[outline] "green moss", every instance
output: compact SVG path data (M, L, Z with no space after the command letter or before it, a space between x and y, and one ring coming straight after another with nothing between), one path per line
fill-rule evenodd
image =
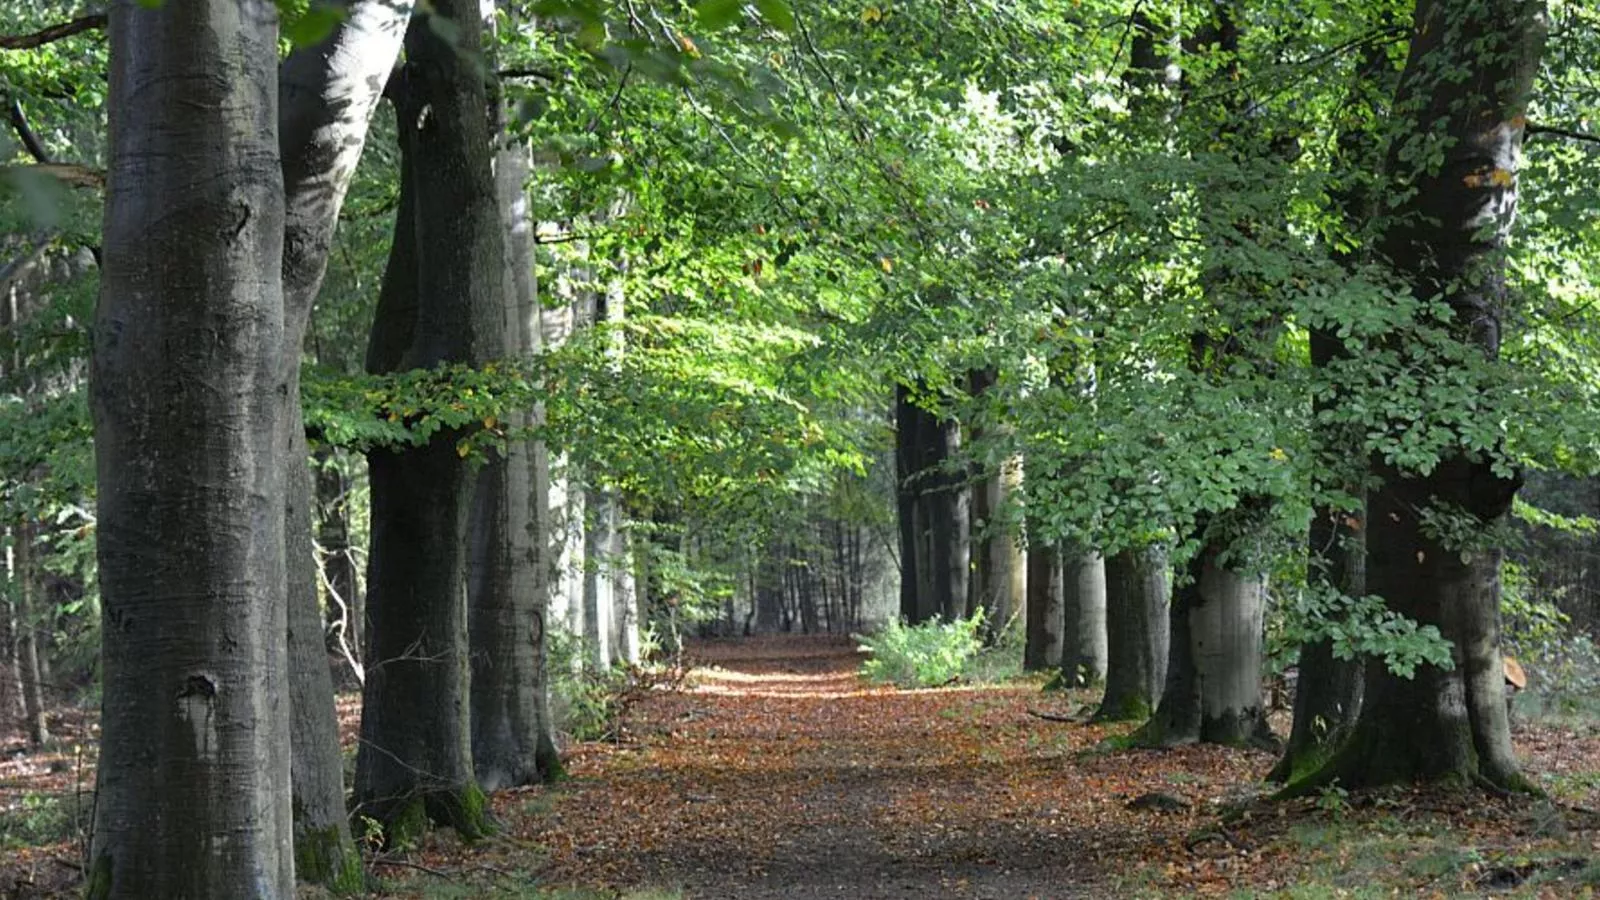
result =
M394 807L384 826L383 842L386 848L403 849L417 846L427 829L429 822L427 805L422 797L418 796Z
M104 900L110 896L112 887L113 873L113 862L109 853L102 853L95 859L86 879L85 891L84 895L87 900Z
M1148 697L1141 695L1131 695L1116 702L1103 702L1091 721L1098 723L1148 720L1153 712L1153 706Z
M336 824L321 828L303 829L296 836L294 847L297 879L306 883L319 884L340 895L355 895L365 890L364 875L360 859L353 842Z

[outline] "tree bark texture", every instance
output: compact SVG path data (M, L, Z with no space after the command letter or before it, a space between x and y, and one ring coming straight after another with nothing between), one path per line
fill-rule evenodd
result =
M902 573L901 616L912 625L940 616L947 621L962 617L967 605L970 556L969 491L962 474L953 467L961 446L960 423L944 418L917 405L910 390L900 385L896 396L897 424L896 437Z
M470 840L490 830L471 759L466 591L468 567L467 530L474 478L468 462L457 451L464 432L443 429L421 447L375 450L368 456L372 498L372 538L368 583L368 665L355 790L360 812L384 824L386 839L403 843L413 839L427 818L451 826ZM398 105L402 150L402 194L394 242L369 346L368 365L379 370L431 368L454 362L481 364L501 355L503 245L492 174L487 92L479 68L483 56L478 4L450 0L435 4L430 15L447 19L448 29L417 18L408 28Z
M1185 581L1176 588L1169 611L1170 641L1165 685L1158 708L1138 735L1141 741L1158 747L1197 742L1238 745L1251 742L1273 744L1262 701L1263 622L1265 602L1265 577L1221 564L1216 540L1203 538L1202 550L1188 563Z
M532 442L523 439L509 441L503 454L495 454L478 474L473 508L471 570L469 585L469 633L472 652L471 709L473 764L479 786L486 792L549 780L559 773L545 680L545 616L550 580L543 539L548 501L548 483L540 484ZM533 281L533 224L524 184L528 173L527 149L517 143L496 153L496 181L505 251L503 322L505 357L518 360L535 349L539 338L539 309ZM532 413L510 413L506 426L515 431L529 426Z
M1168 606L1170 595L1166 549L1158 544L1119 552L1105 560L1108 653L1104 697L1095 717L1096 721L1143 720L1150 716L1159 701L1166 676L1169 636Z
M286 213L282 271L284 298L284 336L280 361L290 400L281 435L284 448L287 569L295 851L298 878L351 894L364 887L360 859L351 836L344 798L343 768L318 584L318 565L313 538L313 507L317 494L311 471L299 393L299 373L304 336L323 278L340 209L363 149L370 119L397 57L411 10L411 0L351 0L342 4L343 18L322 43L296 49L279 67L278 137L283 169ZM355 601L352 583L342 597L347 606Z
M288 392L280 359L285 329L281 268L284 236L284 191L277 137L277 15L273 4L242 0L236 3L113 4L109 14L111 163L104 222L102 293L95 317L91 385L98 484L98 552L102 605L102 749L86 893L90 898L289 898L294 896L287 681L282 429Z
M1439 630L1452 644L1452 669L1422 665L1411 680L1397 677L1379 660L1369 664L1362 712L1348 740L1326 764L1288 790L1306 790L1335 779L1350 787L1418 780L1476 781L1502 788L1527 788L1513 755L1504 700L1499 639L1499 547L1446 545L1424 523L1422 513L1442 509L1487 534L1507 516L1521 479L1495 466L1491 453L1463 448L1449 450L1427 474L1399 470L1379 456L1372 463L1380 484L1369 499L1367 589L1385 598L1391 609ZM1388 151L1389 176L1405 198L1387 228L1379 250L1420 298L1440 298L1450 305L1453 339L1490 360L1498 355L1507 292L1503 248L1518 202L1516 173L1527 105L1543 47L1547 19L1539 0L1422 0L1417 6L1411 47L1394 106L1407 130Z

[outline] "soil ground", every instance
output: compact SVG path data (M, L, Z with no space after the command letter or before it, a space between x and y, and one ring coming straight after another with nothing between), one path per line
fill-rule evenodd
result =
M1600 739L1593 724L1518 725L1518 748L1529 770L1552 794L1550 801L1397 790L1363 797L1336 791L1292 803L1269 803L1259 782L1274 758L1257 750L1191 746L1162 752L1116 748L1132 725L1092 726L1075 721L1095 698L1085 693L1040 693L1038 681L911 691L869 686L856 674L862 661L852 641L837 638L773 637L695 643L690 652L697 664L681 691L651 691L628 711L621 741L568 746L569 779L555 786L505 792L492 799L505 833L471 848L440 832L410 853L370 857L378 896L702 900L932 900L942 898L1284 897L1594 896L1600 797ZM82 841L42 820L83 808L70 799L92 781L92 754L75 750L94 732L91 718L61 716L62 744L50 752L21 753L16 735L0 739L0 897L70 896L76 889ZM340 706L349 735L357 712L347 698ZM1161 795L1175 810L1145 808L1148 795Z

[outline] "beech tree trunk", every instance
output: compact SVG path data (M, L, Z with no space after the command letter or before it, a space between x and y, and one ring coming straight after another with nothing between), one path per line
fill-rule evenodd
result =
M369 121L398 54L411 9L411 0L347 0L342 19L320 45L297 48L282 64L279 74L279 144L283 168L286 211L282 274L284 289L284 337L280 360L289 401L282 432L285 472L285 522L295 854L297 877L344 894L364 888L360 859L351 836L344 794L343 767L321 606L313 532L317 490L310 467L299 393L299 371L305 332L323 279L339 211L365 144ZM348 606L356 602L353 576L346 585L332 580L347 608L346 623L355 620ZM342 637L355 640L351 628Z
M443 429L421 447L371 452L372 538L368 583L368 665L355 790L360 813L380 821L390 842L412 841L427 818L450 826L471 840L491 830L471 763L466 597L468 521L474 477L456 447L464 432ZM487 92L481 72L482 50L480 8L465 0L441 0L428 15L445 18L444 25L414 18L405 38L406 62L396 91L402 150L402 192L395 237L369 345L368 368L374 371L437 367L454 361L480 365L501 354L503 249L492 174Z
M1379 456L1372 463L1380 484L1369 499L1367 590L1386 598L1391 608L1425 625L1435 625L1452 645L1452 669L1422 665L1411 680L1394 676L1380 660L1369 664L1363 709L1348 739L1325 765L1288 790L1308 790L1337 779L1347 788L1423 780L1481 782L1501 788L1527 788L1512 751L1504 699L1499 641L1500 551L1489 536L1508 513L1521 480L1496 465L1494 454L1458 447L1425 474L1400 470ZM1492 359L1499 354L1501 317L1507 298L1503 247L1517 204L1516 173L1527 105L1543 47L1546 26L1544 5L1536 0L1422 0L1417 4L1411 49L1396 97L1395 114L1408 128L1389 150L1389 171L1404 199L1385 233L1380 252L1421 298L1441 297L1450 306L1452 335L1468 350ZM1428 511L1439 511L1474 529L1484 540L1472 547L1446 545L1422 521Z
M1265 583L1263 575L1240 571L1218 564L1222 550L1214 539L1207 542L1188 564L1185 581L1176 588L1169 611L1170 642L1165 683L1158 708L1138 734L1139 741L1159 747L1198 742L1238 745L1250 742L1276 746L1265 719L1261 677Z
M470 636L472 651L471 713L473 762L479 786L486 792L550 780L560 773L548 703L545 675L545 615L551 580L543 538L548 509L548 482L541 484L531 441L510 440L503 455L493 456L479 474L473 512L472 576L469 582ZM524 185L529 171L527 148L516 143L497 152L495 173L505 245L504 354L515 360L535 351L540 340L540 316L533 278L533 222ZM512 432L530 425L530 414L509 414L506 425Z
M1156 545L1122 551L1105 560L1107 645L1108 649L1104 699L1094 717L1096 721L1144 720L1150 716L1160 699L1167 668L1169 633L1167 606L1170 598L1166 548Z
M985 640L991 644L999 640L1001 633L1015 615L1022 613L1025 600L1026 565L1021 544L1003 520L1005 508L1020 487L1022 467L1018 458L1007 456L991 462L981 463L971 489L970 548L972 559L967 615L972 615L979 607L985 611ZM997 383L997 373L990 368L969 373L969 392L976 397L990 390ZM974 426L972 430L973 443L979 442L983 436L982 428Z
M294 896L286 650L283 430L287 390L280 356L285 335L281 270L285 217L277 118L277 13L270 2L167 3L152 9L124 0L110 8L110 166L104 222L102 292L95 316L91 385L98 486L98 554L102 607L102 741L86 893L91 898L290 898Z
M961 473L952 468L961 446L960 423L931 413L916 404L908 388L898 385L896 397L897 425L896 432L899 524L901 536L901 616L912 625L938 616L950 621L961 617L967 608L970 555L969 492Z
M1334 416L1345 402L1348 390L1334 367L1350 357L1334 322L1315 322L1309 330L1310 363L1324 386L1313 399L1314 444L1318 459L1315 487L1338 491L1356 499L1350 507L1323 501L1314 510L1308 530L1308 584L1352 598L1366 595L1365 561L1366 463L1361 452L1365 436L1362 426L1339 423ZM1364 689L1364 661L1358 658L1337 659L1328 638L1303 641L1299 650L1291 732L1282 756L1267 779L1286 783L1315 770L1345 740L1359 713ZM1367 174L1382 165L1380 136L1360 127L1342 130L1338 138L1336 162L1346 178L1329 193L1351 233L1360 236L1379 213L1378 198L1370 188ZM1362 55L1347 103L1375 117L1383 113L1394 90L1387 48L1373 44ZM1353 271L1372 256L1364 241L1352 251L1334 251L1334 257Z
M1088 686L1104 682L1108 668L1108 606L1106 565L1101 555L1070 548L1063 554L1063 643L1060 664L1063 685Z
M1061 668L1063 655L1064 603L1063 565L1060 543L1030 540L1026 553L1026 636L1023 668L1027 671L1045 671Z

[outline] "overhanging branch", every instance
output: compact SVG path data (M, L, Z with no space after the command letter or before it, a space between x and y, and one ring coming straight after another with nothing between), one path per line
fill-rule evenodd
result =
M1524 129L1529 138L1541 134L1573 141L1600 144L1600 135L1561 127L1536 124L1529 122Z
M0 35L0 50L23 50L35 48L88 31L104 29L108 20L104 13L95 13L82 16L64 23L53 25L29 34L17 35Z

